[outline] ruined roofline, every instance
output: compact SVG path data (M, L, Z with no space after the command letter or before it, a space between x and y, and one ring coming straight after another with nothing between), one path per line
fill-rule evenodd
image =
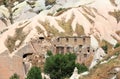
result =
M56 38L90 38L90 36L84 36L86 35L82 36L60 36Z
M59 44L54 45L57 47L66 47L64 46L70 47L74 47L74 46L69 44L65 45Z

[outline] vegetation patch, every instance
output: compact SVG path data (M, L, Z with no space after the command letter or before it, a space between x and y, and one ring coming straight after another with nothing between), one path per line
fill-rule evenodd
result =
M76 68L77 66L79 73L81 73L88 70L88 68L84 65L79 64L77 63L78 64L75 63L76 57L76 55L72 53L68 53L66 54L59 54L53 55L47 58L45 64L44 68L44 72L47 74L49 74L51 79L62 79L69 78L72 74L74 70L75 66Z
M44 31L38 26L35 27L38 33L43 33Z
M115 0L110 0L110 1L113 6L117 6L117 3L116 5Z
M103 64L99 64L91 70L90 69L90 74L86 76L85 76L82 78L79 79L110 79L111 77L111 75L116 75L114 74L110 74L111 70L118 66L119 66L120 62L118 58L116 58L111 60L107 63Z
M78 36L85 35L83 26L78 24L76 26L75 32L76 32Z
M66 22L65 23L65 18L62 18L62 20L57 20L57 21L60 27L61 26L65 31L64 36L72 36L73 34L73 30L71 25L74 18L74 16L72 16L71 19L70 19Z
M120 43L118 43L113 47L116 48L120 47Z
M106 45L105 45L101 47L103 48L101 49L103 49L106 54L108 50L108 46Z
M82 8L84 12L85 12L89 15L95 18L95 16L91 9L91 8L84 6Z
M9 30L8 29L8 28L4 29L0 32L0 34L1 34Z
M116 20L118 24L120 21L120 10L114 10L114 12L111 12L110 10L109 15L110 15L114 17Z
M46 15L50 16L53 16L54 13L49 13Z
M15 73L9 78L12 79L20 79L19 75Z
M79 74L85 71L88 71L88 68L83 64L81 64L77 63L76 66L78 69L78 74Z
M109 51L112 51L113 45L106 41L107 40L102 40L100 44L100 45L105 52L106 53L110 54L111 52Z
M53 55L51 50L47 50L47 54L48 56L52 56Z
M25 79L42 79L41 70L39 67L33 66L29 71L27 75L27 78Z
M6 46L10 52L11 54L12 52L13 51L15 46L15 41L17 41L13 38L15 37L8 36L8 37L5 43Z
M44 27L46 30L48 34L53 34L55 36L59 35L59 31L53 26L50 26L50 22L47 20L44 22L43 22L39 20L38 22L43 26L44 26Z
M46 6L55 4L56 2L56 0L45 0L45 4Z
M24 27L19 27L21 28L17 28L15 32L15 34L12 38L12 36L8 36L8 37L5 42L5 44L8 49L11 53L15 50L13 49L16 49L15 42L18 40L20 40L20 44L16 47L19 47L25 39L27 35L27 34L24 33L23 30Z
M66 8L68 9L63 8L59 8L57 11L57 13L53 16L58 16L65 12L66 11L67 11L72 8Z

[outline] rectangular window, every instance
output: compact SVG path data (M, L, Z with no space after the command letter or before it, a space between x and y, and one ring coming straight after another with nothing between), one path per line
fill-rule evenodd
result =
M61 47L56 47L56 53L64 53L64 47L63 47L59 46Z
M82 48L82 45L79 45L79 48Z
M85 40L85 36L83 39L83 42L85 42L86 38Z
M71 47L67 47L66 50L67 53L70 53L71 51Z
M84 57L87 57L87 54L84 54Z
M60 38L57 38L57 42L61 41L60 40Z
M87 51L90 52L90 47L87 47Z
M66 38L66 42L69 42L69 40L70 39Z
M77 42L77 38L74 38L74 42Z

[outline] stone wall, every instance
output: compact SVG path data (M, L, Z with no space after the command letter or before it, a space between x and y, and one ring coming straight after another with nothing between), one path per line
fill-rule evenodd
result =
M94 51L91 47L90 45L91 41L90 43L91 40L89 36L82 36L80 37L59 37L52 42L52 43L54 46L53 45L54 51L53 49L54 54L61 53L63 54L71 52L72 53L76 53L77 57L77 58L76 62L81 63L85 63L88 59L92 57L94 53Z
M81 36L83 37L59 37L55 40L53 42L54 48L54 52L57 53L60 51L62 51L62 53L64 53L69 51L72 52L76 52L80 50L78 49L80 49L85 45L86 45L90 47L90 37L86 36Z
M69 45L73 45L71 46L80 45L86 45L84 44L89 45L90 45L90 37L88 36L84 36L80 37L58 37L55 41L54 39L53 44L58 45L64 45L62 46Z

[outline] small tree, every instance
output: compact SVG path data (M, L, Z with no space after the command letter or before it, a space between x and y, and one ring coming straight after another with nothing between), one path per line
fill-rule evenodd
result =
M81 64L77 63L76 66L78 70L78 73L81 73L89 70L88 69L84 64Z
M49 50L47 50L47 54L48 56L52 56L53 55L51 51Z
M118 43L113 47L116 48L120 46L120 43Z
M105 45L103 46L102 47L102 48L105 52L106 54L108 50L108 47L109 46Z
M68 53L70 54L64 54L66 55L61 54L57 54L53 56L48 57L46 60L44 68L44 72L50 75L51 79L64 79L66 77L70 77L71 76L73 71L75 67L75 63L76 55L74 54Z
M27 75L27 78L25 79L42 79L41 73L41 69L39 67L33 66L30 70Z
M15 73L9 78L12 79L19 79L19 76Z

